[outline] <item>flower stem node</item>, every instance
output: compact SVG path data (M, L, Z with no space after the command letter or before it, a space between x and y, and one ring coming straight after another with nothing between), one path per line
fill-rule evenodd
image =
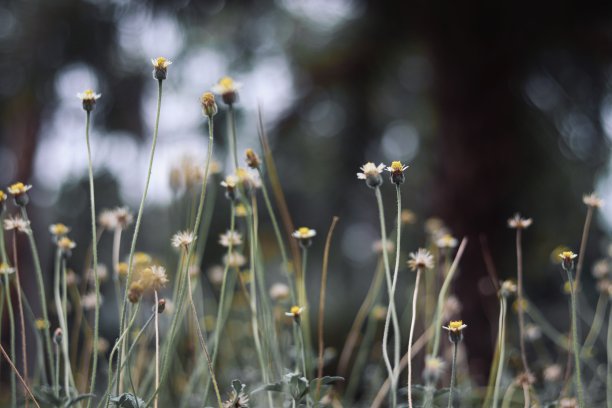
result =
M463 339L463 330L468 326L462 323L464 322L460 320L458 321L450 321L448 326L443 326L443 328L449 332L449 341L455 344L460 343Z
M403 165L400 161L393 161L390 167L386 167L386 170L391 173L391 182L397 185L402 184L405 180L404 172L408 167L407 165Z
M574 267L574 260L577 256L577 254L576 254L571 251L564 251L559 255L562 260L562 266L565 271L572 271Z
M92 89L88 89L81 93L77 93L77 98L81 99L83 108L85 111L90 112L94 109L96 102L101 96L101 94L96 94Z
M169 60L163 57L159 57L151 60L151 62L154 68L153 73L153 77L160 81L167 79L167 67L173 63Z
M13 197L16 205L22 207L26 206L29 202L29 197L27 193L32 187L31 185L27 185L21 182L17 182L8 187L8 191Z
M218 113L218 108L216 103L214 94L210 92L204 92L200 99L203 114L210 119Z
M312 244L312 239L316 234L316 230L305 227L301 227L292 233L292 236L297 239L300 245L304 249L309 248Z
M381 174L385 166L382 163L377 166L372 162L368 162L361 167L362 172L356 174L359 179L365 180L367 186L374 189L382 185L383 181Z
M221 96L224 103L228 105L232 105L237 101L238 97L237 91L241 88L242 84L233 80L230 76L225 76L219 80L217 84L212 87L212 91L217 94Z

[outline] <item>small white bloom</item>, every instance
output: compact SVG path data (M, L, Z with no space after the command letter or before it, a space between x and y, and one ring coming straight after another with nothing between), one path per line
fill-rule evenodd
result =
M517 229L523 229L527 228L531 225L533 220L530 218L522 218L519 213L516 213L513 217L508 220L508 225L510 228Z
M433 256L428 250L423 248L419 248L415 254L414 252L409 255L410 259L407 263L410 268L414 271L426 269L432 269L434 265L434 261Z
M171 240L172 246L176 248L182 248L187 250L194 241L196 239L191 231L180 231L173 236Z
M15 230L25 233L30 233L30 221L25 220L19 216L10 216L4 220L4 229L8 231Z
M242 244L242 235L239 233L235 231L229 231L229 229L226 233L222 234L220 234L219 240L219 244L224 247L228 247L231 245L234 247Z
M246 262L246 258L241 254L237 252L233 251L231 253L227 254L223 257L223 262L230 267L237 268L239 268L243 266Z
M584 204L590 207L597 208L601 208L604 204L604 200L598 197L595 193L591 193L590 195L585 195L583 196L583 200Z
M302 227L292 233L292 236L297 239L303 240L306 239L310 239L316 236L316 230L305 227Z
M456 238L449 234L445 234L436 240L436 245L437 247L442 249L447 248L449 249L454 248L457 246L458 242Z
M377 166L372 162L368 162L361 167L362 172L357 174L358 179L366 180L370 177L378 177L383 171L386 166L382 163Z

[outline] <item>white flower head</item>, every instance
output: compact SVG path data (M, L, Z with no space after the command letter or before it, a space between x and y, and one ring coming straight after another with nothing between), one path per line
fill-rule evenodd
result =
M224 103L230 105L236 102L237 98L237 94L238 90L242 88L242 83L234 81L231 77L225 76L219 80L216 84L211 87L211 91L221 96Z
M309 227L300 227L300 228L292 233L292 236L297 239L310 239L316 236L316 230L308 228Z
M25 220L19 216L10 216L4 220L4 229L8 231L14 230L25 233L30 233L30 220Z
M441 236L436 240L436 246L441 249L450 249L455 248L458 244L458 240L451 235L449 234L445 234Z
M423 248L419 248L417 252L410 253L409 257L408 266L414 271L428 269L432 269L434 265L434 261L433 256L428 250Z
M229 231L229 229L226 233L222 234L220 234L219 240L219 244L224 247L228 247L231 245L234 247L242 244L242 235L239 233L235 231Z
M372 188L376 188L382 184L382 179L381 174L386 166L382 163L377 166L372 162L368 162L359 168L363 171L356 174L359 179L365 180L367 185Z
M180 231L173 236L171 240L172 246L176 248L181 248L187 250L191 244L195 241L196 238L192 232L187 230L185 231Z
M10 275L14 273L15 272L15 268L11 267L9 264L5 263L0 263L0 275Z
M513 217L508 220L508 225L510 228L517 229L523 229L527 228L532 224L533 220L530 218L522 218L519 213L516 213Z
M233 251L230 253L225 255L223 258L224 263L230 267L236 268L240 268L241 267L246 263L246 259L242 254L238 252Z
M591 193L591 194L583 196L583 203L588 206L594 208L601 208L604 204L604 200L598 197L595 193Z

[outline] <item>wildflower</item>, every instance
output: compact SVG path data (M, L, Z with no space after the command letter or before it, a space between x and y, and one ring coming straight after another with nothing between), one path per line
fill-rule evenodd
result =
M527 340L532 342L537 340L541 338L542 335L542 331L540 327L534 324L528 324L525 328L525 337Z
M511 280L506 280L502 282L500 292L501 296L507 298L517 292L517 285Z
M535 376L530 372L526 372L519 374L515 379L515 383L521 386L524 385L530 386L535 383Z
M592 274L595 279L602 279L610 274L611 270L609 262L605 259L601 259L596 262L593 266L592 270Z
M255 153L253 149L249 148L248 148L245 153L246 157L246 162L249 167L253 169L258 169L261 163L259 158L257 154Z
M96 102L101 96L101 94L96 94L92 89L88 89L81 93L77 93L77 98L81 99L83 108L85 111L90 112L94 109Z
M512 218L508 219L508 225L510 228L517 229L525 229L529 227L532 223L532 219L530 218L521 218L520 214L516 213Z
M165 80L167 77L167 67L173 63L169 60L163 57L159 57L155 59L151 59L151 62L154 68L153 73L153 77L159 81Z
M128 207L116 207L113 211L116 219L117 227L124 230L133 223L133 215L130 211Z
M372 244L372 248L373 252L377 254L381 254L383 250L383 241L381 240L377 240ZM385 240L385 244L384 246L387 252L393 252L395 248L395 244L390 240Z
M224 269L222 266L218 265L214 265L208 269L207 274L209 280L213 285L218 286L222 284L224 275Z
M221 246L226 247L233 246L237 246L242 244L242 235L239 233L235 231L229 231L229 230L224 234L220 234L219 243Z
M61 344L62 340L63 333L61 328L57 328L54 333L53 338L53 342L58 346Z
M84 310L90 310L94 308L96 306L97 302L97 297L95 292L90 292L90 293L83 295L81 299L81 304ZM103 299L100 295L100 305L103 303Z
M130 286L128 292L128 300L132 303L134 304L138 302L144 291L144 289L140 281L134 281Z
M196 238L192 232L187 230L185 231L181 231L177 233L172 237L171 241L171 245L176 248L181 248L186 251L189 249L190 245L194 242Z
M8 264L6 263L0 263L0 275L10 275L14 273L15 271L15 269Z
M235 215L238 217L246 217L248 214L246 207L242 204L238 204L235 208Z
M251 173L243 168L236 168L236 175L240 183L250 192L254 189L261 188L261 180L258 173Z
M221 185L222 186L226 188L226 196L229 200L234 201L236 200L237 196L236 187L240 180L236 175L229 175L227 176L226 176L225 180L220 183Z
M574 261L573 261L577 256L577 254L573 253L574 252L567 250L569 251L563 251L559 256L562 260L562 266L564 270L568 271L572 269L573 269Z
M229 398L223 404L223 408L249 408L249 397L244 391L246 386L238 380L234 380L232 383L232 390L229 395Z
M19 216L10 216L4 220L4 229L8 231L14 230L25 233L30 233L30 221L25 220Z
M451 249L456 247L458 243L458 240L451 235L447 233L438 238L436 241L436 246L441 249Z
M128 264L125 262L119 262L116 266L116 270L119 277L124 278L127 276L128 272Z
M434 265L433 262L433 257L431 253L427 250L423 248L419 248L415 254L414 252L409 255L410 259L407 263L411 270L415 271L420 270L428 269L432 269Z
M79 282L80 280L76 273L71 269L69 269L66 274L66 282L67 286L76 286Z
M64 236L57 240L57 246L58 248L61 252L64 257L68 258L70 257L72 253L72 249L76 248L76 243L69 238Z
M416 221L416 214L412 211L408 209L403 209L400 216L401 218L401 222L404 224L414 224Z
M370 188L376 188L380 186L383 181L380 175L385 167L382 163L377 166L373 162L368 162L360 168L363 172L357 174L358 179L363 179Z
M103 264L98 264L96 269L97 273L97 277L100 282L103 282L107 280L108 276L108 268ZM96 275L93 268L90 268L87 273L87 277L90 282L95 282L95 279Z
M290 308L290 311L285 313L286 316L291 317L293 318L295 322L299 324L301 315L304 309L303 307L295 306L295 305Z
M576 398L562 398L559 402L559 408L579 408L579 405Z
M589 207L594 208L601 208L604 204L604 200L598 197L595 193L591 193L590 195L584 195L583 198L583 203Z
M226 254L223 258L224 263L230 267L235 268L239 268L243 266L246 262L246 258L241 254L238 252L233 251L228 254Z
M111 210L106 209L101 211L101 212L98 216L98 224L99 224L101 228L108 230L113 230L116 226L116 219L113 211Z
M305 249L309 247L312 243L312 239L316 234L316 230L305 227L301 227L292 233L292 236L298 240L301 247Z
M442 315L444 320L450 320L451 318L460 314L462 310L462 305L456 296L452 295L445 300L443 307Z
M61 223L58 223L50 225L49 229L50 233L54 236L55 239L60 238L66 235L70 232L71 229L65 225Z
M272 300L277 301L286 299L289 297L290 291L289 287L285 284L281 283L275 283L270 287L269 294Z
M6 208L5 203L7 199L7 194L2 190L0 190L0 214L2 214L5 210Z
M216 84L211 88L213 92L221 96L224 103L228 105L234 104L237 100L237 92L242 86L242 84L234 81L231 77L225 76L219 80L217 84Z
M215 99L214 94L210 92L204 92L200 99L203 114L210 119L218 112L218 108Z
M397 185L399 185L403 183L405 179L404 172L408 167L407 165L403 165L400 161L393 161L390 166L385 169L391 173L391 182Z
M558 364L552 364L544 369L543 372L543 377L545 381L550 382L555 382L560 380L563 373L562 367Z
M152 257L148 254L144 252L136 252L133 257L133 261L136 266L144 266L149 265L152 261Z
M425 383L430 383L435 384L444 372L445 364L443 360L437 357L430 355L426 355L425 360L425 366L422 375Z
M31 185L26 185L21 182L17 182L8 187L8 192L13 196L15 204L22 207L27 205L29 201L29 197L27 193L32 187Z
M443 326L443 328L449 332L449 340L453 343L459 343L463 338L462 331L468 326L463 323L462 319L457 321L450 321L448 326Z
M379 321L383 321L386 319L387 313L387 308L383 306L379 305L376 305L372 310L371 314L373 318Z
M139 280L144 290L149 290L158 291L165 286L168 282L167 274L166 273L166 269L161 266L155 265L149 268L145 268L142 272Z
M46 330L49 326L49 322L44 319L40 318L36 318L34 322L36 329L41 330Z

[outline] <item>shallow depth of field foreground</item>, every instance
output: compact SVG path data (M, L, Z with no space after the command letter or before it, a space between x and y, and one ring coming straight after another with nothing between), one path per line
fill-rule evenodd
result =
M492 10L490 4L454 5L346 0L108 2L31 0L0 4L0 331L0 408L169 408L392 407L427 408L612 408L612 46L612 6L579 6L568 1Z

